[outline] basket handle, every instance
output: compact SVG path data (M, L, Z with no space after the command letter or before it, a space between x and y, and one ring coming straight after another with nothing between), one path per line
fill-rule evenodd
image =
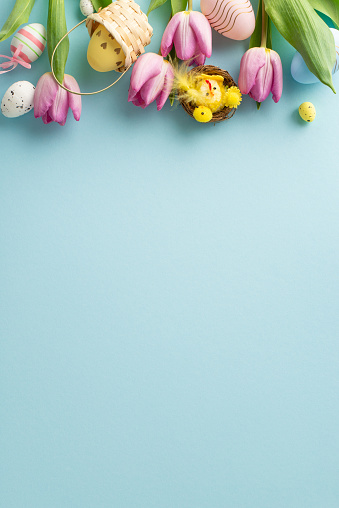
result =
M116 84L123 76L127 72L131 66L130 66L112 83L108 86L100 90L93 92L77 92L69 89L62 84L57 78L53 67L54 57L57 50L59 46L66 37L74 30L86 21L86 19L77 24L64 35L59 41L56 45L52 54L51 61L51 70L54 78L60 87L70 93L77 95L85 96L98 94L107 90Z

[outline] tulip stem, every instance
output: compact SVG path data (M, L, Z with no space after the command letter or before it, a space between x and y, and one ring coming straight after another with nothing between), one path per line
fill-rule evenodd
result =
M261 47L267 48L267 41L268 21L268 17L265 9L265 5L264 0L262 0L262 26L261 43Z
M191 11L192 11L193 7L193 0L188 0L188 9L186 10Z

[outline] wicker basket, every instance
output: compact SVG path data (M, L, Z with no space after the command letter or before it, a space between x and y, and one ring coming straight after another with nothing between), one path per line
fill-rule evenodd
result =
M144 47L150 43L153 34L153 30L149 23L146 15L141 11L140 6L132 0L117 0L105 8L101 9L96 13L89 15L86 21L86 26L91 37L99 24L102 24L121 46L125 56L125 61L124 66L119 68L117 72L122 72L129 68L137 59L138 56L144 53Z
M211 75L221 75L224 79L223 84L228 87L237 86L235 82L228 72L217 67L210 65L203 66L199 66L192 68L189 72L190 75L204 74ZM236 110L235 108L224 107L223 109L213 114L212 119L207 123L211 123L220 122L229 119L233 116ZM182 106L189 115L193 117L193 113L196 106L191 103L189 103L182 99L180 102Z

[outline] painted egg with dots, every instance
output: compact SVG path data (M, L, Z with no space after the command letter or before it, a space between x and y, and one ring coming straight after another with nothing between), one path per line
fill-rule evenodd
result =
M243 0L239 2L239 0L201 0L200 4L201 10L208 20L212 28L213 28L222 35L233 40L244 40L251 36L255 27L255 17L252 5L249 0Z
M316 110L314 106L311 102L303 102L299 107L299 114L302 119L306 122L310 123L314 121L316 116Z
M94 8L92 3L91 0L80 0L80 10L83 15L84 16L86 17L94 13Z
M46 47L47 37L46 30L44 26L38 23L33 23L23 27L13 36L10 48L13 55L20 45L21 47L18 57L20 58L29 64L37 60L41 55Z

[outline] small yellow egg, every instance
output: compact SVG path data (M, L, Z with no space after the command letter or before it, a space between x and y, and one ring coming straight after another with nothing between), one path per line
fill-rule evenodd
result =
M88 45L87 58L89 65L95 70L99 72L106 72L119 69L125 64L125 55L121 47L114 38L103 25L99 24L99 25L93 34Z
M212 118L212 112L209 107L202 106L196 107L193 113L193 117L199 122L204 123L210 122Z
M313 104L309 102L303 102L299 107L299 114L302 119L306 122L310 122L309 123L314 121L316 116L316 110Z

